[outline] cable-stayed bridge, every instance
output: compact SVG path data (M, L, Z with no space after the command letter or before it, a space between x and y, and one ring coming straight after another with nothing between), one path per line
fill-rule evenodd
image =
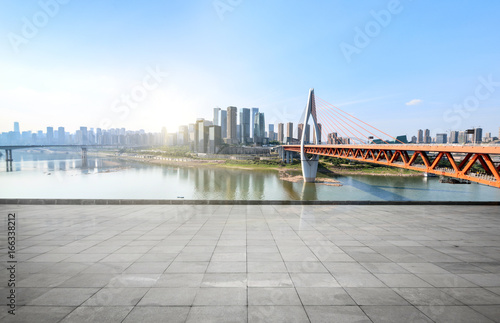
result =
M315 99L314 90L311 88L306 108L299 145L284 145L284 152L300 152L303 174L306 182L313 182L317 171L319 156L326 156L407 169L479 183L500 188L500 163L498 159L500 155L500 146L486 145L422 144L409 144L382 131L357 118L320 98ZM308 135L306 127L311 117L313 136L312 144L307 144ZM328 144L322 144L321 138L328 138Z

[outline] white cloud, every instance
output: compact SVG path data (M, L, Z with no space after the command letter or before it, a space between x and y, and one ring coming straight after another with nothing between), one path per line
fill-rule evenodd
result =
M414 99L404 104L408 105L406 106L411 106L418 105L423 102L421 99Z

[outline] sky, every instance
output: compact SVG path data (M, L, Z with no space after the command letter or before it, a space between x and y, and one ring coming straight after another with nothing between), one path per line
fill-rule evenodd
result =
M46 0L34 1L2 0L0 16L0 132L12 131L14 122L19 121L21 130L45 130L47 126L63 127L72 132L81 127L143 129L149 132L160 132L162 127L173 133L181 125L195 122L196 118L212 119L214 108L232 106L243 108L259 107L266 117L266 123L298 122L306 105L309 89L314 87L316 96L342 109L367 123L392 135L416 135L419 129L430 129L432 134L477 127L498 137L500 122L500 35L500 2L491 0L480 1L370 0L363 1L335 0L326 1L200 0L139 1L97 0Z

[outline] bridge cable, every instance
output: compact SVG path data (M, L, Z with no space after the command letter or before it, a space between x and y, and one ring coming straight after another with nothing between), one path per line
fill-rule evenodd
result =
M360 131L355 127L349 124L348 122L354 122L339 114L327 107L325 107L325 114L329 114L335 119L350 127L351 129L367 139L367 141L369 140L368 136ZM360 143L363 144L367 142L363 140L362 140L355 135L351 132L349 131L353 136L357 138ZM345 119L344 123L341 121Z
M383 134L387 135L388 136L396 141L398 141L403 144L404 144L402 141L394 137L367 123L344 111L341 109L322 99L316 96L316 98L318 98L322 102L338 110L343 113L348 115L353 118L378 131ZM377 136L376 135L377 138L382 140L383 139Z

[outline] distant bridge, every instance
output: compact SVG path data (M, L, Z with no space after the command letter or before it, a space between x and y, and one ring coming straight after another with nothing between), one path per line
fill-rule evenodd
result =
M10 145L0 146L0 150L5 150L6 156L5 158L6 162L7 172L12 171L12 160L13 162L12 150L19 149L45 148L63 147L66 148L81 148L82 154L82 159L85 160L87 159L87 150L89 147L93 148L116 147L121 147L118 145L86 145L82 144L74 145L63 145L50 144L46 145ZM137 146L133 148L138 148Z
M406 144L394 138L402 144L394 144L379 138L376 142L383 142L387 144L363 144L360 138L367 131L371 136L365 136L367 142L373 139L374 132L381 131L354 117L359 123L347 117L345 112L335 107L339 112L327 112L329 116L325 120L327 124L334 124L335 128L350 134L345 136L352 138L353 136L359 140L361 144L334 144L324 145L318 144L321 132L317 122L318 117L313 89L311 88L305 114L304 125L307 125L308 119L312 117L315 144L309 145L305 144L306 134L306 127L304 126L300 145L285 145L283 157L285 159L286 152L299 152L301 156L302 170L306 182L313 182L316 175L319 156L327 156L413 170L432 174L441 175L483 184L500 188L500 163L493 161L493 157L500 158L500 146L474 145L458 145ZM448 160L451 167L445 167L439 166L440 161ZM481 172L471 172L473 165L480 165ZM367 130L368 126L374 129ZM357 128L350 124L356 124ZM287 161L290 156L286 156Z

